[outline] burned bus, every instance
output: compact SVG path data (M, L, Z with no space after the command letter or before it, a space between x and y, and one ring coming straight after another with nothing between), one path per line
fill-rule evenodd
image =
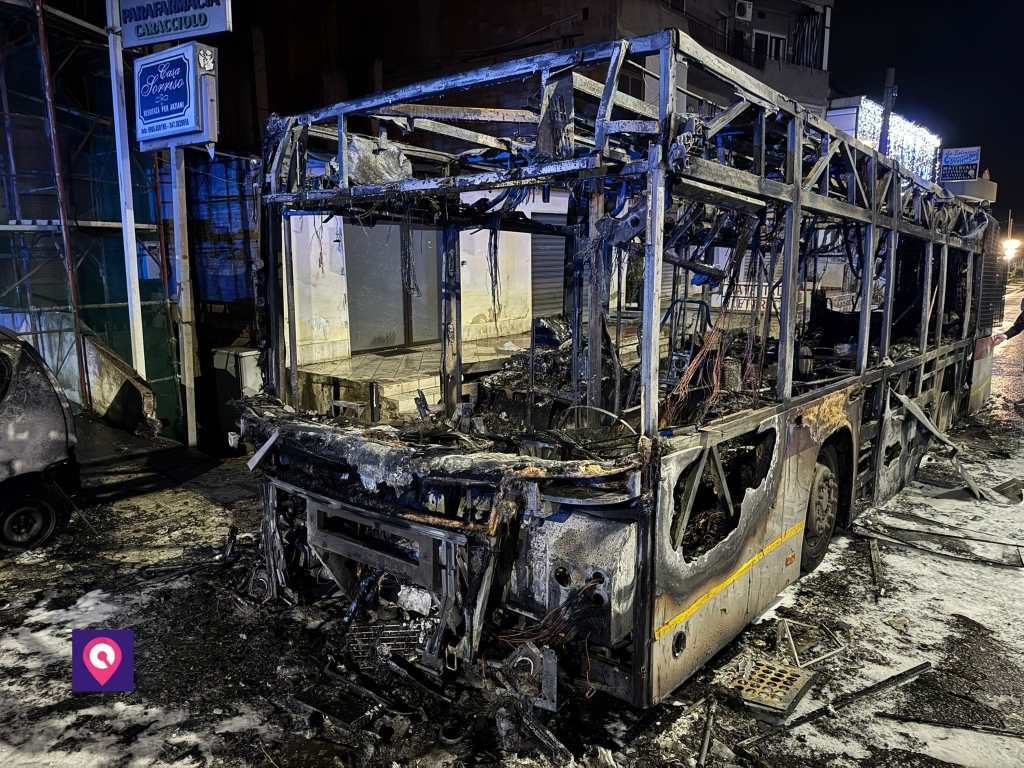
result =
M911 477L930 437L924 419L941 429L985 399L991 351L992 297L981 289L995 269L996 223L983 207L954 196L699 46L684 33L673 31L523 58L270 121L264 155L262 259L255 274L265 392L243 404L242 428L263 478L265 589L292 600L329 582L349 607L339 619L349 655L359 664L399 663L432 680L512 669L528 680L535 705L554 710L574 689L599 690L640 707L661 701L721 649L789 585L822 562L835 530L850 525L859 503L883 501ZM336 400L320 411L304 408L298 384L293 253L282 222L301 215L338 216L368 227L404 220L440 230L440 398L419 397L415 417L400 420ZM530 347L470 383L463 361L459 243L462 232L497 228L565 239L564 311L534 325ZM567 189L570 211L564 226L523 215L526 200ZM645 100L624 93L619 80L628 67L641 68L657 97ZM712 81L736 96L725 106L705 96Z

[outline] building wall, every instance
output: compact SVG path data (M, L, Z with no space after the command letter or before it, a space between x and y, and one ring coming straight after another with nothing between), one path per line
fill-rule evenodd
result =
M645 34L666 28L677 28L693 37L698 43L789 97L796 99L823 113L829 96L829 72L821 70L819 57L815 67L798 65L785 61L768 60L754 63L752 59L753 35L756 30L786 37L789 52L795 44L798 15L813 11L810 4L788 0L754 0L753 19L749 22L736 19L734 13L735 0L688 0L684 3L661 0L620 0L617 36L632 36ZM729 103L734 99L732 92L694 70L688 73L691 88L699 93L718 97L718 103ZM826 1L820 7L831 6ZM648 83L648 95L652 86Z
M304 365L352 357L346 264L342 247L340 217L324 222L321 216L295 216L290 219L295 286L296 330L299 364ZM463 341L470 341L529 332L531 320L531 235L522 233L498 232L498 305L495 313L488 262L489 229L461 232L462 328ZM565 213L565 195L555 193L548 204L538 199L520 207L528 215L532 212ZM472 193L463 196L464 202L471 203L486 193Z
M462 341L468 341L529 332L531 319L531 251L529 234L506 232L499 232L497 254L498 267L497 284L497 303L492 296L492 277L488 262L488 243L490 235L489 230L463 231L460 236L461 258L462 324Z
M341 245L341 219L337 217L325 222L321 215L290 217L295 287L296 333L299 365L351 357L347 281L344 257Z

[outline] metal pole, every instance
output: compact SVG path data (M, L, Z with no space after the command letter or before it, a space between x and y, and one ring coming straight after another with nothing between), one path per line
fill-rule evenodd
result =
M288 318L289 402L294 408L298 403L298 364L297 325L295 299L295 288L292 234L290 216L286 214L282 218L284 230L282 234L283 240L282 258L284 262L283 266L285 279L286 307Z
M640 361L641 369L641 425L643 435L652 438L656 436L658 431L659 379L659 325L661 310L661 284L665 206L666 167L662 159L662 146L652 142L648 156L648 201L643 283L643 311L642 316Z
M5 132L7 161L7 189L10 211L19 222L22 217L17 181L17 171L7 86L6 57L7 35L0 35L0 112L2 112ZM20 255L12 254L12 261L18 292L22 298L22 303L28 311L27 320L28 326L33 335L33 342L41 354L45 354L36 328L36 319L33 313L32 297L30 252L24 234L20 232L16 237L12 236L12 244L16 238L19 245Z
M595 181L590 196L588 216L589 238L588 248L591 268L590 273L588 327L588 360L587 405L594 407L603 407L602 390L603 379L602 360L603 336L603 317L605 310L605 290L604 257L605 247L597 227L598 222L604 213L604 194L603 187L599 181ZM588 411L588 422L594 427L598 426L599 414L594 411Z
M896 95L895 74L895 68L889 67L886 71L886 77L883 98L883 113L880 131L878 151L883 155L888 155L889 151L889 129L891 117ZM872 185L876 182L872 179Z
M132 365L141 377L146 378L146 367L142 316L140 300L133 191L130 162L130 144L128 136L124 88L124 72L119 10L120 0L107 0L106 4L113 115L118 182L121 210L122 236L132 358Z
M195 399L194 332L194 316L191 281L191 270L188 240L184 148L172 147L170 151L171 159L171 170L175 267L179 321L179 360L182 386L184 390L187 446L194 447L197 443L197 433Z
M442 304L442 338L441 387L446 415L453 416L462 400L461 314L461 257L458 225L450 223L446 219L442 232L442 288L441 292Z
M787 140L787 181L791 184L793 198L786 210L783 256L783 273L779 322L780 326L776 391L779 400L786 401L791 398L793 381L794 359L798 351L796 345L796 303L800 294L797 282L800 251L802 168L802 141L803 119L799 116L793 116L789 126Z
M46 124L50 139L51 159L53 167L60 223L62 246L73 313L75 344L78 366L79 382L82 404L87 409L93 408L87 368L87 359L83 342L76 269L71 247L70 229L56 119L52 75L50 69L49 53L43 11L42 0L35 0L41 68L47 118Z
M936 347L939 348L943 345L943 322L945 310L945 299L947 287L948 269L948 243L942 242L940 245L940 254L938 284L938 294L936 302L936 322L935 339Z
M615 267L616 271L616 292L617 296L616 307L616 324L614 345L616 362L615 371L614 410L615 415L619 416L621 412L621 375L622 367L618 362L621 358L622 306L622 299L624 287L625 273L624 267L628 258L627 250L619 245L616 249Z
M930 241L925 244L924 252L925 256L923 267L921 300L922 302L918 341L918 351L922 354L927 351L929 334L928 334L931 312L933 262L935 258L936 245ZM920 395L923 389L923 382L926 363L922 362L919 367L915 394Z
M863 255L861 269L861 303L859 319L858 342L856 365L856 374L862 374L867 371L870 347L872 300L874 288L874 265L879 236L878 221L878 210L879 204L875 193L877 186L877 160L873 154L867 157L867 168L865 188L871 213L871 222L864 226Z
M887 255L884 274L885 280L885 290L879 355L882 360L889 355L891 340L892 324L894 313L894 303L896 272L896 255L899 243L900 201L900 179L898 163L893 163L892 178L889 189L889 209L892 216L892 226L887 234Z

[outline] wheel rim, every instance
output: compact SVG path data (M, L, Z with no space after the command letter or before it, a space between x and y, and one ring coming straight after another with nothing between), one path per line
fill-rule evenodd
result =
M813 490L808 512L808 531L806 536L812 548L817 548L821 539L830 537L836 521L838 502L838 484L833 473L826 468L820 474Z
M4 517L2 533L4 541L14 546L27 546L41 539L48 525L48 516L43 508L32 505L21 505Z

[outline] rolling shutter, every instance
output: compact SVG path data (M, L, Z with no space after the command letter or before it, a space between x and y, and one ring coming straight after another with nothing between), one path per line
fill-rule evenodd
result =
M531 270L532 314L534 318L561 314L563 293L563 269L565 254L565 238L558 236L531 234ZM565 214L533 214L533 219L544 223L565 226L566 218Z

